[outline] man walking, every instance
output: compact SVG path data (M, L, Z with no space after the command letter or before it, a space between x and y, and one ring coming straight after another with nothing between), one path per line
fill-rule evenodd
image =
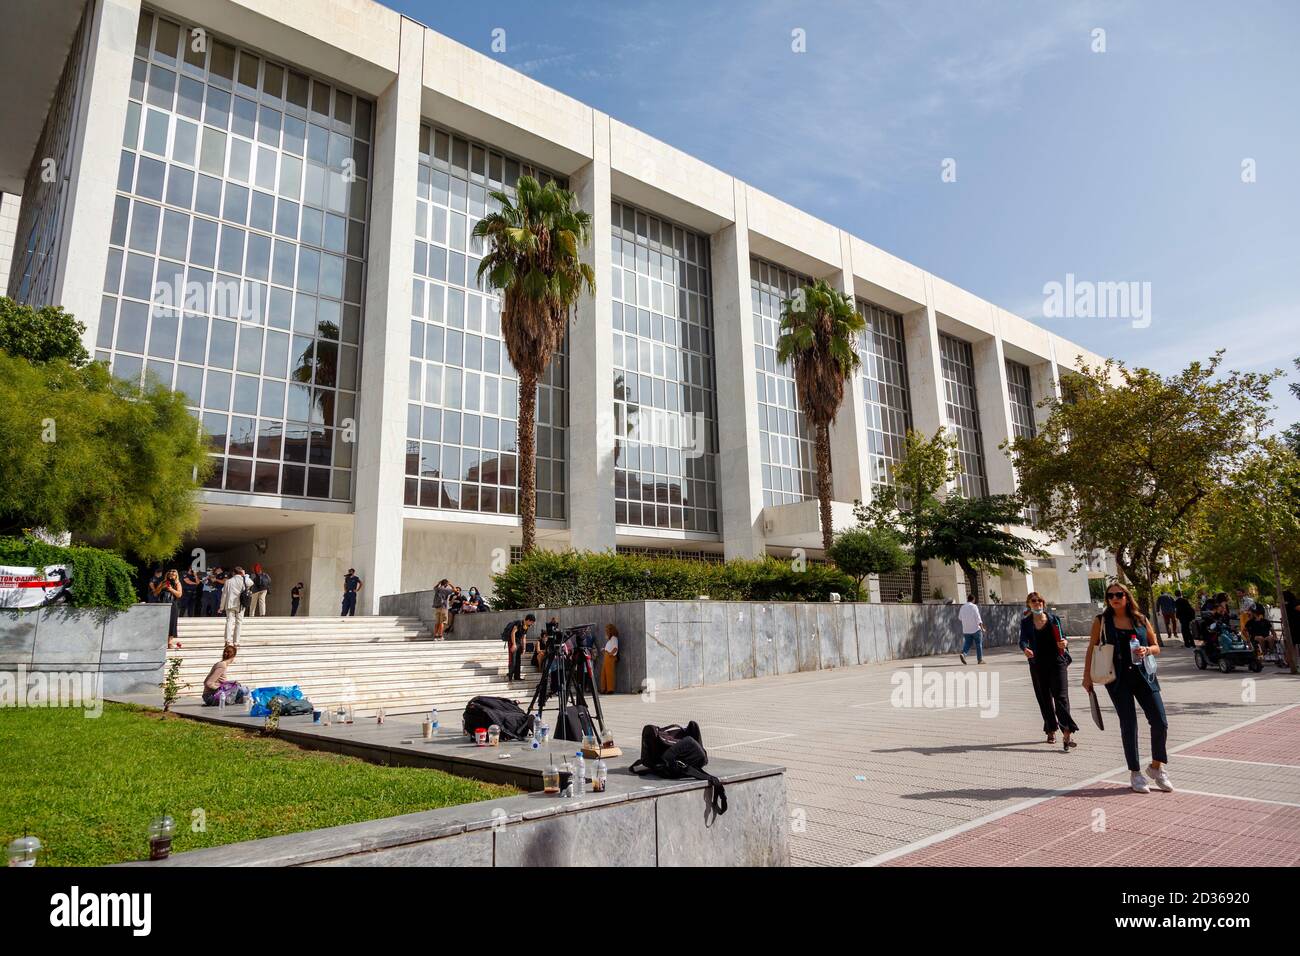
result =
M963 643L959 658L964 666L967 662L966 656L972 645L976 648L977 662L983 665L982 644L982 636L986 630L978 607L972 597L968 596L965 602L959 610L958 617L963 636Z
M1191 602L1180 590L1175 590L1175 614L1178 620L1181 634L1184 645L1189 648L1194 647L1194 641L1192 635L1192 622L1197 618L1197 613Z
M1171 638L1178 635L1178 624L1175 609L1176 599L1167 592L1161 592L1156 604L1165 629L1165 636Z
M443 640L450 616L450 602L454 592L454 588L450 586L448 579L444 578L439 581L435 587L434 592L433 608L435 613L435 619L434 640Z
M250 616L267 616L267 600L272 579L259 563L253 566L253 580Z
M304 587L303 582L298 582L291 590L291 617L296 616L298 612L301 598Z
M354 568L350 568L344 578L344 589L341 616L355 616L355 611L357 596L363 586L363 582L356 574Z
M250 591L251 583L241 567L236 566L225 583L222 592L220 609L225 615L224 644L238 646L242 621L245 611L245 594Z

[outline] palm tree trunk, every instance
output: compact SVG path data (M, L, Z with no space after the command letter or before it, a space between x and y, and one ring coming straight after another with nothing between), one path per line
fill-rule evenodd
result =
M521 522L523 556L527 556L535 547L536 499L536 408L537 380L535 375L521 370L519 386L519 434L518 438L519 454L518 466L519 488L519 511Z
M831 449L828 423L817 426L816 445L817 482L823 550L828 552L832 546L833 538L831 503L832 487L831 462Z

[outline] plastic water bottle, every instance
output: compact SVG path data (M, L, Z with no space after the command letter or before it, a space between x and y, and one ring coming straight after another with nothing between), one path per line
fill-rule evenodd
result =
M582 795L585 791L585 759L582 751L580 750L575 753L574 780L574 791L575 795Z
M224 711L226 706L226 695L224 690L218 692L217 698L219 711Z
M438 710L435 708L431 708L428 717L434 736L437 736L439 732L439 719Z
M604 792L607 786L608 770L605 760L602 758L597 760L593 777L593 792Z
M1135 664L1139 664L1140 660L1137 651L1140 646L1140 642L1136 635L1130 639L1130 649L1131 661Z

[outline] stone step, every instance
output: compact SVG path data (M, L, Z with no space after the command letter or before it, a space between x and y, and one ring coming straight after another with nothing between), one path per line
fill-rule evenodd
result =
M397 661L453 662L467 660L505 660L507 655L503 645L464 648L450 647L440 643L426 644L397 642L377 644L245 644L241 642L236 659L242 661L277 659L290 660L346 661L351 660L381 659ZM223 649L219 643L208 647L191 644L168 650L168 658L181 658L188 665L195 665L203 661L213 662L221 657Z

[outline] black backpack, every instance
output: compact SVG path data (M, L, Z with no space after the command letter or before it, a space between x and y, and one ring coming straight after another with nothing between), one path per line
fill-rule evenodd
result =
M533 722L533 716L525 713L515 701L499 697L489 696L478 696L469 701L463 713L463 728L466 734L472 735L476 728L486 728L495 723L500 729L501 738L511 740L525 740Z
M557 719L557 725L553 735L556 740L582 741L586 735L595 735L595 726L586 706L571 705L561 709Z
M512 633L516 627L522 628L523 624L522 620L515 620L507 623L500 636L501 641L508 644Z
M628 768L638 774L648 772L671 779L690 777L708 782L710 786L710 803L714 814L724 814L728 808L724 786L719 779L703 770L709 759L703 746L700 728L695 721L690 721L684 729L679 725L665 726L645 725L642 730L641 757Z
M282 695L277 695L268 700L268 707L274 710L274 706L278 701L280 705L279 716L296 716L313 714L314 710L312 702L304 698L289 698Z

